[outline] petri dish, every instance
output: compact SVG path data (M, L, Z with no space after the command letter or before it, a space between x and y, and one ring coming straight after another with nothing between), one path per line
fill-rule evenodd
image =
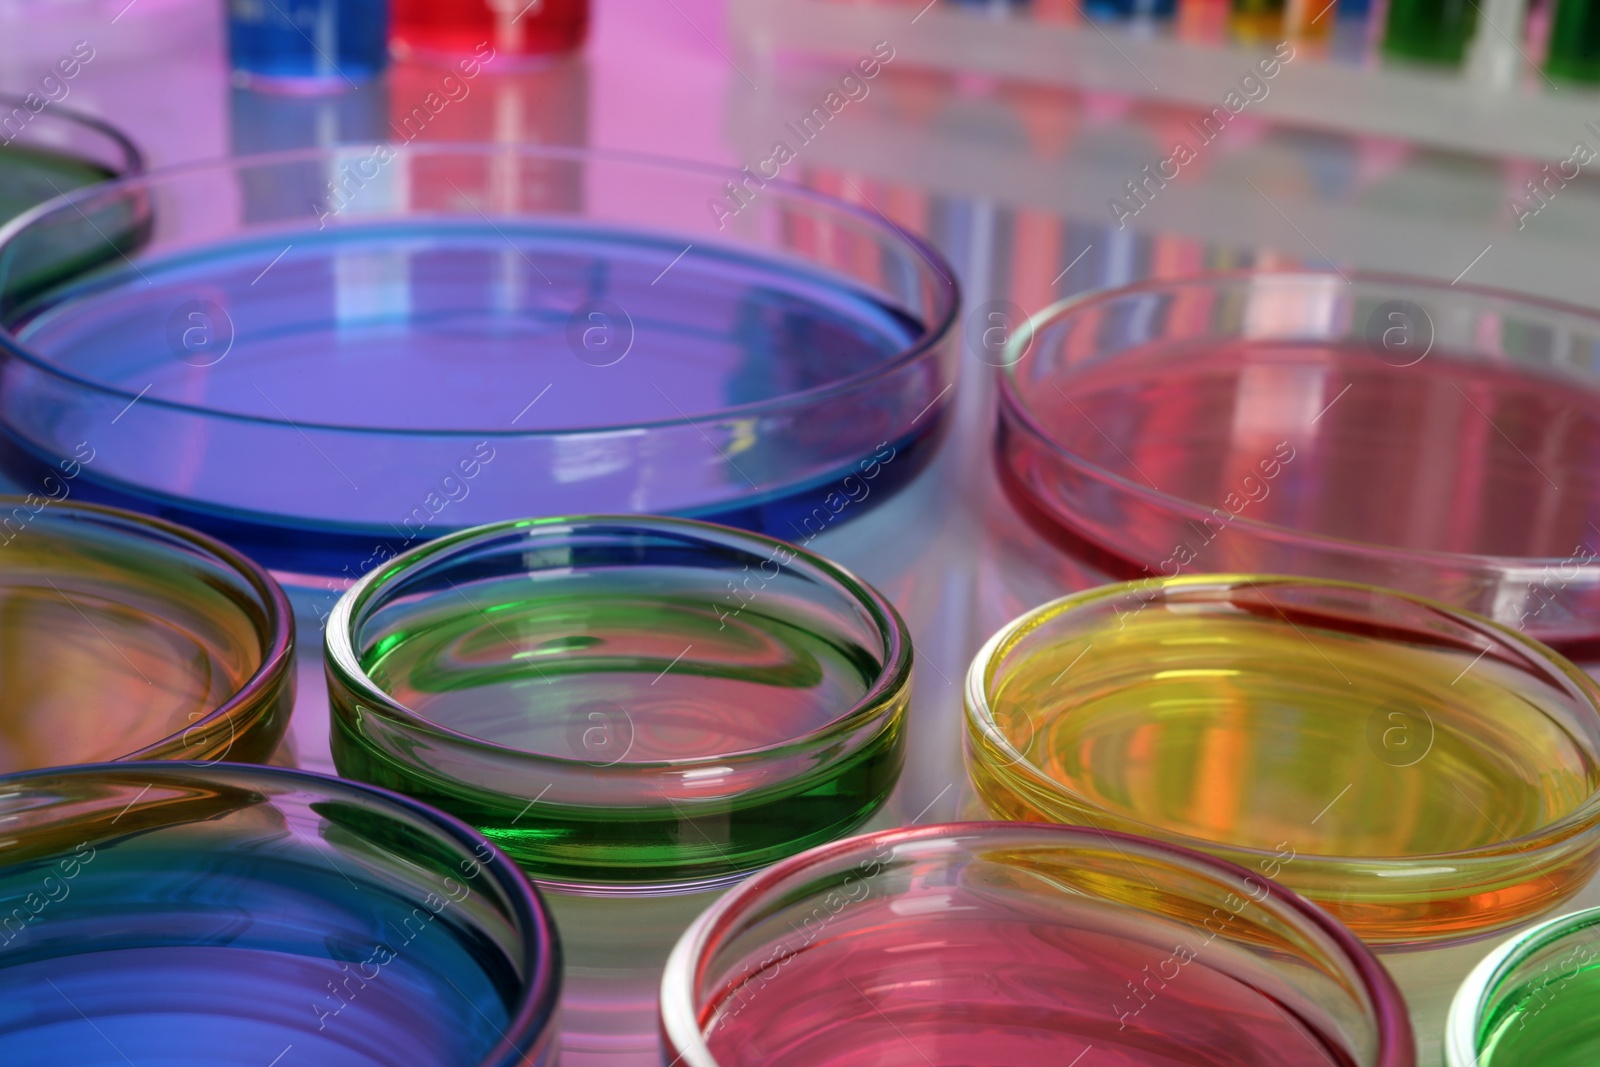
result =
M661 1019L668 1053L689 1067L822 1067L928 1062L1017 1067L1074 1060L1165 1065L1240 1064L1409 1067L1416 1061L1406 1007L1393 981L1364 946L1318 908L1249 870L1152 840L1082 828L1014 823L958 823L886 830L822 846L763 871L721 898L686 931L669 959L661 984Z
M1512 625L1580 660L1600 650L1600 488L1590 456L1600 434L1600 314L1582 309L1472 286L1356 273L1238 272L1143 284L1053 305L1015 338L1002 379L998 463L1009 493L1040 530L1121 580L1205 572L1297 574L1385 586L1438 599Z
M266 762L286 731L294 699L294 619L285 593L264 570L229 548L189 529L137 514L64 501L97 458L91 449L43 480L39 492L23 497L0 497L0 773L110 760L161 760Z
M972 663L966 682L965 758L976 790L991 813L1005 818L1082 824L1142 834L1199 849L1268 874L1328 910L1369 943L1401 945L1465 939L1522 922L1572 896L1596 870L1600 821L1600 688L1573 664L1516 631L1444 605L1379 588L1290 577L1201 576L1107 586L1051 602L1015 620L992 637Z
M35 93L20 97L0 93L0 225L54 198L97 184L144 173L143 154L126 135L106 122L53 103ZM148 204L138 195L107 198L94 206L68 233L58 228L40 228L0 259L9 294L20 296L133 250L147 236ZM64 69L80 70L82 54L63 56Z
M1600 990L1600 908L1591 908L1550 919L1514 936L1477 964L1452 1000L1446 1026L1445 1053L1448 1067L1580 1067L1594 1062L1600 1053L1600 1020L1593 1009Z
M556 932L535 890L500 852L461 823L399 796L308 772L253 766L152 763L90 765L0 777L0 815L9 838L0 875L0 1054L6 1063L125 1067L130 1063L258 1067L274 1059L336 1067L537 1067L552 1063L560 957Z
M105 456L85 478L104 502L157 513L221 537L287 578L303 574L352 580L382 560L437 534L530 514L665 513L710 519L790 537L811 537L885 500L928 461L948 419L957 354L949 337L958 299L952 270L929 248L878 213L749 173L566 148L421 143L312 149L189 166L81 192L0 232L0 268L10 247L50 228L88 232L79 213L136 193L152 203L154 234L140 250L74 282L17 295L0 269L0 415L16 466L55 461L88 436ZM430 121L426 109L394 124L421 133Z
M542 882L583 893L691 892L734 881L753 869L851 831L879 808L899 777L913 653L903 622L884 597L841 568L786 542L706 523L658 517L601 516L513 521L454 534L424 545L373 571L340 598L325 629L332 754L340 774L400 791L453 813L475 826Z

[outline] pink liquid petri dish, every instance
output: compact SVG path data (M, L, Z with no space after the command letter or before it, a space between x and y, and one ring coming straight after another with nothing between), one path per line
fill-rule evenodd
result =
M998 464L1007 493L1037 528L1119 578L1253 571L1337 579L1397 588L1492 617L1579 659L1600 650L1600 316L1589 310L1471 286L1364 274L1238 272L1143 284L1054 304L1013 337L1003 359Z
M1035 1067L1040 1063L1158 1067L1217 1064L1287 1067L1408 1067L1416 1062L1406 1008L1391 979L1365 947L1321 910L1255 872L1147 839L1086 828L1017 823L962 823L882 831L826 845L778 864L737 887L698 919L673 950L662 983L662 1026L669 1059L693 1067L957 1067Z

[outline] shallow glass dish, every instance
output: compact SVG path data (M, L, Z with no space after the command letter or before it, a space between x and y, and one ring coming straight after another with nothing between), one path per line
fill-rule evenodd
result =
M71 1064L75 1067L199 1064L215 1067L314 1064L320 1067L539 1067L552 1061L560 967L556 933L535 890L505 856L457 821L395 795L320 775L267 767L155 763L93 765L0 777L0 822L9 838L0 859L0 1060L8 1064Z
M1594 311L1467 285L1362 274L1242 272L1146 283L1055 304L1013 337L1002 379L998 460L1002 478L1025 513L1072 548L1091 551L1101 568L1123 579L1199 572L1298 574L1381 585L1429 596L1517 627L1579 658L1600 650L1600 469L1600 317Z
M161 760L266 762L287 729L295 693L293 613L282 588L255 563L202 534L146 516L66 501L99 457L91 447L43 478L37 494L0 498L0 772L112 760Z
M37 92L20 97L0 94L0 225L44 202L95 184L144 172L143 154L123 133L106 122L51 102ZM97 202L70 232L44 227L0 256L0 270L7 279L6 290L17 297L132 250L148 235L148 204L142 196L132 195L107 197ZM81 69L80 57L67 56L61 61Z
M1600 687L1565 658L1509 628L1432 601L1372 587L1299 578L1222 575L1111 585L1051 602L1004 626L978 653L967 676L965 750L973 785L991 812L1005 818L1085 824L1161 838L1262 870L1322 906L1372 944L1409 944L1480 935L1524 920L1572 895L1587 882L1600 856Z
M1600 1012L1595 1011L1600 994L1600 907L1556 917L1522 932L1500 946L1475 967L1452 1000L1447 1021L1445 1047L1448 1067L1589 1067L1600 1059Z
M401 148L341 146L193 165L85 190L0 232L0 418L13 445L12 466L55 461L90 434L105 456L86 479L108 502L156 512L222 537L279 573L354 579L385 558L440 533L527 515L638 512L690 515L802 539L882 502L929 460L951 406L957 285L939 254L874 211L741 172L557 147L416 143ZM48 232L90 233L82 215L137 193L151 201L155 231L144 247L68 284L15 292L6 251Z
M1013 823L960 823L888 830L825 845L763 871L725 895L689 928L672 952L661 985L661 1014L667 1057L688 1067L845 1067L921 1063L1030 1067L1038 1064L1269 1065L1276 1067L1409 1067L1416 1062L1407 1008L1389 975L1362 944L1319 909L1254 872L1161 842L1083 828Z
M541 881L592 893L705 889L852 830L879 808L899 777L913 654L904 623L884 597L844 570L791 544L703 522L651 517L603 516L513 521L454 534L413 550L372 572L340 599L325 628L333 756L341 774L395 789L454 813L477 827Z

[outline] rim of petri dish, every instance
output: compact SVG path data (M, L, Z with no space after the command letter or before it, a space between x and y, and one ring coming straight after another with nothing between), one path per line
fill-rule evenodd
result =
M519 1067L548 1061L528 1057L557 1015L561 982L559 934L538 890L497 846L451 815L382 787L299 769L248 764L143 763L135 767L115 762L40 769L0 776L0 786L19 787L4 795L18 796L31 784L136 777L140 781L219 781L243 790L262 780L284 786L284 792L298 791L325 797L375 801L423 823L460 848L463 854L478 857L479 871L487 871L512 908L530 973L520 1002L499 1042L475 1067ZM69 817L74 820L102 817L113 809L98 811L75 805ZM117 797L118 818L128 810Z
M1480 1060L1479 1038L1491 1000L1501 991L1502 984L1533 956L1570 936L1600 925L1600 906L1558 916L1539 923L1511 937L1475 965L1450 1001L1445 1030L1445 1051L1448 1067L1478 1067Z
M508 438L557 437L635 429L694 426L697 421L750 416L780 411L799 400L823 400L889 375L935 350L948 336L960 306L959 286L943 256L925 241L884 218L852 204L779 178L763 180L782 195L842 214L911 248L942 282L938 314L915 343L869 369L841 379L774 398L695 412L692 416L596 424L556 429L475 429L467 431L342 424L247 415L159 397L141 399L142 405L233 421L357 433L390 434L421 437L470 435ZM11 241L37 221L59 212L77 211L84 201L122 194L150 192L151 185L208 171L280 165L336 158L328 148L295 149L170 166L75 190L36 206L0 226L0 264ZM578 162L591 160L733 180L743 175L738 170L640 153L549 145L519 145L511 148L512 155ZM138 393L65 371L17 343L8 330L0 329L0 347L55 379L121 399L133 400ZM396 156L506 155L509 146L491 143L412 143L394 150ZM344 152L365 146L342 145Z
M1237 587L1241 583L1266 590L1287 585L1358 592L1411 603L1482 634L1489 647L1510 648L1565 686L1569 696L1600 725L1600 686L1567 658L1536 640L1491 619L1427 597L1353 582L1282 575L1203 574L1107 585L1062 597L1024 613L988 638L967 670L964 693L965 748L969 771L974 764L1007 768L1009 774L1023 773L1029 784L1045 795L1077 809L1115 820L1125 831L1238 863L1265 862L1281 857L1274 850L1202 838L1096 804L1049 775L1015 747L995 721L989 695L1002 658L1033 631L1079 609L1135 594L1139 588L1156 588L1152 603L1171 590ZM1597 786L1576 808L1530 832L1471 849L1377 857L1303 852L1298 858L1332 870L1366 868L1379 875L1438 867L1443 863L1488 860L1509 855L1526 865L1530 849L1549 849L1579 840L1567 863L1579 864L1592 853L1600 822L1600 790ZM1296 889L1352 926L1366 943L1400 947L1481 936L1523 920L1570 897L1582 885L1573 885L1551 900L1523 906L1515 915L1498 914L1476 927L1438 932L1392 923L1369 926L1342 913L1343 895L1335 888L1325 893ZM1449 867L1443 880L1434 874L1431 899L1456 887L1462 874ZM1383 632L1383 620L1351 621L1371 632ZM1413 878L1410 891L1413 898L1422 891ZM1280 881L1294 889L1294 876ZM1000 759L993 759L984 746L991 747ZM1537 877L1548 877L1542 865Z
M1052 326L1128 299L1192 290L1217 290L1252 283L1392 287L1398 295L1420 292L1456 299L1471 298L1582 322L1600 336L1600 312L1583 306L1473 283L1456 284L1424 277L1377 271L1260 270L1243 268L1148 280L1063 298L1030 316L1027 329L1012 333L999 377L1000 432L1019 432L1045 448L1066 467L1113 494L1185 520L1200 521L1210 517L1216 506L1161 490L1089 460L1059 441L1041 421L1018 385L1019 368L1029 358L1040 334ZM1380 541L1336 536L1271 522L1241 512L1229 519L1229 528L1245 530L1264 542L1354 555L1388 566L1397 581L1417 581L1405 590L1440 599L1443 589L1426 577L1405 579L1407 564L1439 568L1464 566L1493 574L1553 568L1573 563L1571 558L1556 555L1522 556L1454 552L1395 546ZM1001 481L1030 524L1070 551L1085 553L1120 578L1134 578L1151 573L1147 564L1078 525L1062 502L1043 499L1013 469L1003 448L995 456ZM1536 617L1532 631L1556 647L1577 654L1600 650L1600 625L1589 625L1574 635L1547 631ZM1360 338L1359 332L1342 333L1336 322L1315 333L1268 333L1265 341L1307 340L1332 342ZM1600 578L1600 565L1580 563L1585 572ZM1250 339L1242 332L1232 332L1225 339ZM1330 580L1349 576L1328 574Z
M661 1025L668 1049L689 1067L718 1067L702 1029L699 987L713 956L727 939L738 935L742 924L780 906L787 884L854 858L879 855L885 847L912 851L920 859L971 847L1001 849L1011 845L1112 846L1126 857L1153 856L1177 865L1223 877L1241 890L1259 876L1233 862L1180 845L1112 830L1035 822L973 821L886 829L821 845L762 870L722 896L685 931L668 958L660 989ZM1371 1017L1377 1034L1378 1056L1372 1067L1412 1067L1416 1063L1409 1011L1396 983L1363 942L1321 908L1279 884L1262 901L1275 901L1290 924L1331 941L1359 980L1361 990L1371 1002Z
M36 144L49 148L62 148L51 140L37 141L29 138L29 131L34 129L34 123L43 120L48 124L70 124L87 130L105 139L118 157L114 160L100 159L91 161L101 164L120 178L144 173L146 165L143 153L129 137L112 124L75 108L53 103L39 112L33 113L26 105L25 98L0 92L0 113L21 109L32 114L28 124L7 145L19 143Z
M348 734L349 758L335 757L345 775L371 776L479 823L485 833L505 833L503 845L541 885L585 895L672 895L732 884L763 864L849 832L880 807L899 776L914 652L905 623L889 600L847 570L804 549L767 536L695 520L655 516L615 515L512 520L449 534L404 553L366 575L342 596L327 620L325 655L335 739ZM526 552L582 541L588 534L599 544L652 539L682 551L766 558L827 590L837 604L818 611L854 610L882 645L869 685L825 722L789 738L749 747L680 758L629 758L628 753L608 762L518 748L444 726L391 696L361 666L367 624L390 603L403 603L411 581L445 583L453 566L474 567L475 552L503 543ZM698 831L713 855L659 841L668 825L679 828L738 812L752 813L748 821L782 827L781 834L712 823ZM534 827L518 821L541 798L543 819L582 839L578 850L559 841L511 844L512 835ZM732 786L686 794L684 782L714 783L732 768ZM831 781L827 802L795 803ZM684 570L710 569L708 564L683 562ZM611 828L624 820L631 829L624 833ZM625 573L627 562L604 565Z
M113 531L117 536L144 543L150 551L170 550L173 546L216 563L243 580L259 599L258 604L235 603L250 616L259 615L259 664L228 700L182 730L120 757L116 761L153 761L179 759L186 751L199 757L191 762L209 763L226 760L236 746L250 759L268 759L286 730L293 700L295 627L293 609L282 587L261 567L241 553L202 533L163 519L94 504L65 502L50 505L32 519L22 535L45 536L50 525L87 524ZM20 507L26 498L0 495L0 513L13 503Z

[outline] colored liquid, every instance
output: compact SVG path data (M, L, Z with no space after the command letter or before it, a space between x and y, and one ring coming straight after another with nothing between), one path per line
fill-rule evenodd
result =
M1042 771L1094 809L1201 840L1274 851L1286 841L1302 856L1403 857L1492 846L1538 829L1574 810L1600 786L1600 767L1567 731L1555 695L1531 689L1495 657L1454 648L1403 645L1373 636L1354 624L1345 630L1300 620L1297 629L1273 615L1217 610L1198 614L1151 605L1088 636L1036 651L1003 680L990 702L1000 731ZM990 790L1015 788L1014 767L991 770ZM1087 644L1092 646L1062 682L1059 676Z
M1557 966L1560 949L1550 953L1551 966L1515 989L1495 995L1505 998L1487 1021L1479 1038L1478 1067L1589 1067L1600 1060L1600 1014L1595 1011L1600 999L1600 965Z
M1261 988L1259 974L1246 970L1244 953L1223 939L1212 940L1181 968L1171 963L1175 942L1196 947L1200 939L1184 930L1167 930L1061 895L1048 921L1007 905L992 888L965 885L898 897L869 896L840 913L833 928L784 960L779 968L718 996L706 1021L707 1044L724 1067L1032 1067L1042 1064L1121 1067L1267 1067L1351 1067L1354 1061L1313 1024ZM1176 973L1169 981L1147 979L1165 960ZM1144 1000L1128 992L1138 981Z
M1476 28L1478 6L1470 0L1394 0L1389 8L1382 48L1385 53L1404 58L1451 65L1460 64Z
M536 512L676 511L794 535L788 524L811 512L874 449L894 458L871 488L874 504L921 467L942 423L937 410L905 429L929 400L893 377L894 394L835 403L821 419L753 421L735 437L702 421L732 406L772 401L862 375L900 355L924 334L921 325L841 278L733 250L616 229L476 221L338 227L147 260L60 295L49 309L16 327L21 341L56 366L125 391L120 398L55 399L56 385L35 386L68 408L47 425L35 422L44 400L14 388L7 419L26 436L104 440L105 462L86 473L110 502L171 514L228 540L276 568L356 575L370 565L379 541L399 552L420 513L427 535ZM478 434L596 429L569 441L485 439ZM672 439L659 448L625 427L640 423L678 423ZM200 420L147 403L161 399L240 417ZM381 179L350 198L352 213L388 196ZM475 453L494 457L469 481L456 468ZM412 193L425 199L434 187L417 178Z
M574 50L582 44L587 32L589 0L393 0L393 36L399 52L436 53L467 56L486 43L499 55L512 57L555 54Z
M1547 73L1584 82L1600 82L1600 5L1592 0L1557 0L1545 66Z
M1099 467L1209 509L1238 493L1246 474L1261 482L1260 464L1285 440L1295 454L1239 516L1331 538L1434 552L1567 559L1579 543L1595 547L1597 535L1589 525L1600 502L1600 393L1592 379L1543 373L1502 362L1451 356L1436 350L1411 367L1386 366L1361 342L1345 345L1237 342L1225 344L1168 343L1118 354L1115 360L1074 370L1069 377L1022 382L1028 405L1053 438ZM1198 534L1189 540L1198 553L1205 541ZM1199 569L1217 568L1202 554Z
M17 863L0 870L0 898L8 912L30 895L51 894L29 923L0 937L0 1061L15 1067L198 1067L261 1067L299 1063L330 1067L458 1067L479 1062L507 1028L517 979L496 947L457 924L454 904L435 915L389 888L353 857L305 843L277 809L244 807L246 812L159 831L133 849L142 822L129 814L117 826L131 831L119 842L96 838L67 878L51 863ZM253 852L224 835L249 819L257 821ZM332 828L328 836L350 842L349 826ZM436 867L432 854L414 859Z
M31 207L68 192L114 177L114 172L99 165L68 154L23 144L0 145L0 223L7 221Z
M380 688L430 723L501 746L587 765L574 780L552 767L529 766L528 782L544 773L553 788L532 805L521 799L447 790L379 752L336 713L333 755L342 774L399 789L461 815L538 876L581 880L605 872L618 879L660 880L682 870L711 874L754 866L845 833L877 808L899 774L901 733L895 721L850 755L813 768L796 763L790 780L752 790L761 769L749 760L729 759L636 796L624 778L650 761L708 759L803 739L857 707L881 672L881 656L846 634L821 631L811 608L774 584L736 614L721 570L630 566L622 577L602 571L464 583L426 598L397 600L370 625L362 667ZM422 747L411 758L424 765L436 762Z
M267 82L301 83L308 87L346 88L376 75L387 63L388 0L228 0L228 42L234 71Z
M24 528L0 548L0 772L115 759L180 734L235 695L261 662L261 642L251 618L196 571L176 566L171 560L100 541L83 541L47 529ZM197 749L188 758L217 755Z

